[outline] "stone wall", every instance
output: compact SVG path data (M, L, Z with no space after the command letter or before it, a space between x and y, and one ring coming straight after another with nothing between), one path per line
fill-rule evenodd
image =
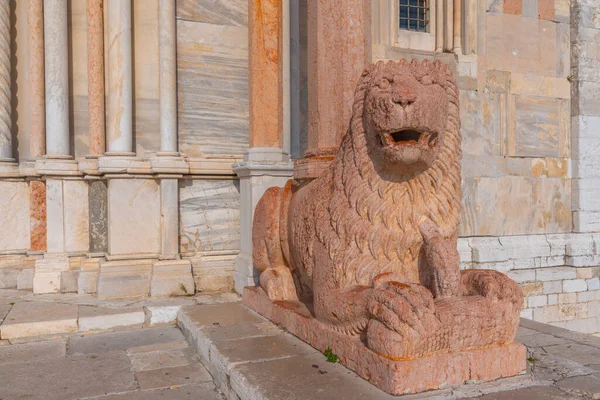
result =
M521 284L525 295L523 317L588 333L600 334L600 249L597 236L600 206L596 140L593 136L600 127L595 119L600 109L597 102L599 35L597 20L600 10L597 2L590 0L465 0L463 45L458 54L436 53L396 47L388 28L377 27L387 16L381 12L387 2L380 0L374 8L374 59L420 58L438 58L455 65L460 91L462 147L463 205L459 245L463 268L495 269L504 272Z

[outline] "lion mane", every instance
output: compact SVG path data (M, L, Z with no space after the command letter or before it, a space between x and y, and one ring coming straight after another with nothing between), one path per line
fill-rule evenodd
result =
M405 265L417 257L424 241L418 227L423 217L429 217L445 236L456 234L460 216L461 190L460 161L461 157L458 91L450 70L443 62L398 62L378 62L363 72L355 92L353 112L348 131L328 172L332 188L332 195L327 208L329 219L324 218L317 221L316 231L319 242L326 248L333 263L342 267L341 275L337 276L337 287L348 287L354 285L371 285L374 277L380 274L390 272L408 274L407 279L418 279ZM410 73L422 84L438 84L443 88L448 98L448 115L439 155L430 168L413 176L395 176L380 163L368 147L364 124L365 102L366 96L375 78L395 74ZM429 82L432 75L437 76L436 83ZM427 76L427 83L422 81Z

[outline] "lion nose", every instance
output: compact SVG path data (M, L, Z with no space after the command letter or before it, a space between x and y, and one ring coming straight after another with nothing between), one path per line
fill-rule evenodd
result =
M402 106L406 106L411 104L415 102L417 97L416 92L410 89L401 89L394 93L394 94L392 99L394 103L400 104Z

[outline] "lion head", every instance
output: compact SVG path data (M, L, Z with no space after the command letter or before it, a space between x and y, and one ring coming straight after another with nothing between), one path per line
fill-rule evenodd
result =
M461 198L459 112L457 86L450 70L442 61L402 62L381 62L371 65L363 74L357 86L350 126L332 166L333 195L329 203L330 224L337 234L334 240L326 240L325 244L337 265L344 265L343 285L370 284L374 276L386 272L402 273L409 279L418 279L417 262L423 239L418 228L425 217L433 221L442 233L448 235L456 234L459 222Z
M447 82L450 71L446 65L438 62L432 63L427 61L422 63L415 62L381 63L367 71L363 78L368 80L364 101L363 124L371 154L380 156L384 164L398 173L420 172L431 167L438 156L445 135L449 100L447 93Z

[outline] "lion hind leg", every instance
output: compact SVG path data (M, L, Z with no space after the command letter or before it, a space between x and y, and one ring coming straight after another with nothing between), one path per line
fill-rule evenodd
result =
M253 245L253 267L262 272L259 279L260 285L267 294L271 300L298 300L295 284L290 270L286 264L285 258L282 250L280 236L280 218L286 218L281 214L282 202L287 200L284 197L284 188L272 187L267 190L256 206L254 216L252 237Z

